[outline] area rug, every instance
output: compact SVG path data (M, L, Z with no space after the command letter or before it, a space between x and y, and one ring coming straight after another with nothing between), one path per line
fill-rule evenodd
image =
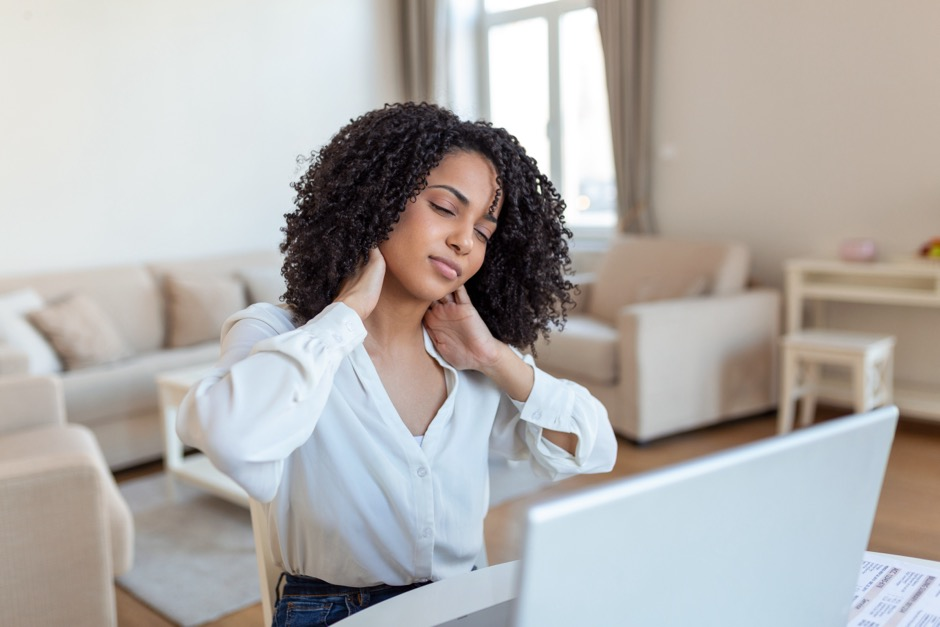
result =
M185 627L197 626L260 602L260 592L249 510L176 481L176 499L170 498L164 473L153 475L120 483L119 487L131 510L135 524L135 554L132 569L117 579L118 585L172 622Z

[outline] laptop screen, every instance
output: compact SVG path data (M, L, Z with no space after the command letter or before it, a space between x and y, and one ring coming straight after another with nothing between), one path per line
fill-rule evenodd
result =
M845 626L861 562L868 542L898 416L896 407L888 407L861 414L840 418L666 468L612 482L537 505L529 511L518 588L511 624L517 627L543 627L547 625L591 625L765 627Z

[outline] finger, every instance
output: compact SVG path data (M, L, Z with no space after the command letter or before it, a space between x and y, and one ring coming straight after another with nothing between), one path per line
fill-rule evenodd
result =
M470 300L469 295L464 285L460 285L456 291L452 294L455 303L462 304L470 304Z

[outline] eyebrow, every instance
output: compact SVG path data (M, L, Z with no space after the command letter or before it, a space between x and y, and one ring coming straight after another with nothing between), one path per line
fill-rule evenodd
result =
M449 185L443 184L436 185L429 185L428 188L438 188L445 189L451 192L462 204L467 205L469 204L469 199L461 192L457 189Z
M468 198L459 190L450 185L442 184L435 185L429 185L428 188L437 188L444 189L450 192L465 206L470 204ZM490 213L487 213L484 217L484 219L495 224L498 223L497 218Z

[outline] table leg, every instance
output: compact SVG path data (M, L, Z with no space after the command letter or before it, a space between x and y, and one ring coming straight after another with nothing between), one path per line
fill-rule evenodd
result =
M168 497L175 502L177 494L174 473L182 464L183 454L183 445L176 434L175 425L177 410L176 405L167 398L167 394L161 390L160 398L164 444L164 471Z

